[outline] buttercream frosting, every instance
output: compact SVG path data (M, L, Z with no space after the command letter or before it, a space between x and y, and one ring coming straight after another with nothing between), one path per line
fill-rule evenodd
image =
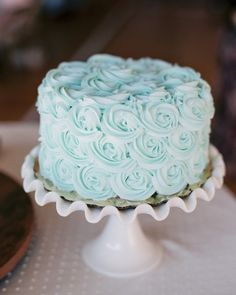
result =
M138 60L122 58L105 54L99 54L91 57L85 62L63 62L55 69L48 72L38 89L37 107L40 114L40 136L41 146L39 154L39 174L50 181L60 190L67 192L77 192L82 199L105 200L116 197L135 202L148 199L154 194L159 195L173 195L181 191L188 185L192 185L200 181L203 173L208 164L208 154L210 125L214 112L214 107L210 87L201 77L199 73L190 68L171 64L160 60L148 58L142 58Z

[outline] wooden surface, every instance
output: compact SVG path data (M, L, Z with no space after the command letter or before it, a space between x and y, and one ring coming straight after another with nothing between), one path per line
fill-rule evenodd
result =
M22 187L13 180L7 176L0 172L0 185L1 189L0 196L0 278L4 277L7 273L13 269L25 253L27 249L32 236L34 216L32 204L29 196L24 192Z

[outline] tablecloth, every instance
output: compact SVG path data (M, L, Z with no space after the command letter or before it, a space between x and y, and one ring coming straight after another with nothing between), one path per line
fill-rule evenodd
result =
M195 295L209 294L230 295L236 294L236 201L230 191L225 187L216 193L215 198L210 202L199 201L197 208L193 213L188 214L176 208L172 209L169 217L161 222L157 222L148 216L141 216L140 220L145 232L155 239L159 239L164 249L164 254L161 265L154 270L142 276L126 279L109 278L98 274L89 269L83 262L81 258L81 249L85 242L95 236L103 228L105 220L97 224L88 224L85 220L83 213L76 212L65 218L58 216L55 209L55 203L42 207L35 205L37 227L32 242L26 255L13 272L9 273L0 283L0 293L5 294L43 295L102 294L126 294L131 295L135 294L182 295L188 294ZM0 169L21 182L20 173L20 168L24 157L37 142L38 134L38 125L22 123L0 124L0 138L2 138L2 145L0 153Z

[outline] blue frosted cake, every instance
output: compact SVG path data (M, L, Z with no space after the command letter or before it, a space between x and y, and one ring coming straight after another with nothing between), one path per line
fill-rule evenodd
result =
M126 59L105 54L91 56L86 62L63 62L55 69L49 71L39 87L37 105L40 116L40 149L38 161L37 176L41 179L48 190L57 191L61 196L70 201L83 200L89 204L100 206L110 204L120 207L135 206L141 203L157 205L174 196L186 197L194 188L202 185L209 175L210 167L208 152L209 144L210 123L214 113L213 97L209 86L194 69L171 64L161 60L146 58L135 60L131 58Z

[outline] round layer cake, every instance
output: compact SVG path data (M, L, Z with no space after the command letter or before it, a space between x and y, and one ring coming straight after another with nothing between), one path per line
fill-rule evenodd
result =
M49 71L39 87L37 105L40 116L40 149L36 173L48 190L57 191L64 198L71 201L82 200L92 205L102 206L110 204L120 207L135 206L140 203L159 204L174 196L186 197L194 188L202 185L209 176L210 166L208 154L210 125L214 112L214 107L210 87L197 72L190 68L171 64L158 59L144 58L136 60L130 58L126 59L105 54L99 54L91 57L85 62L78 61L61 63L57 68Z

